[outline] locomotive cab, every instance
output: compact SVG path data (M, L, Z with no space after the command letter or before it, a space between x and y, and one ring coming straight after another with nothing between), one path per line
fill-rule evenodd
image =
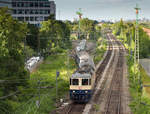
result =
M91 97L92 91L91 81L91 77L88 73L89 76L85 76L81 77L80 76L72 77L70 79L70 99L76 102L88 102Z

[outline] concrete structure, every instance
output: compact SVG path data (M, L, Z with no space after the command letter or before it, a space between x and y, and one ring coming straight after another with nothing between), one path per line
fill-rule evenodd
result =
M54 18L56 14L56 6L54 1L44 0L12 0L12 7L13 11L12 16L16 19L20 20L21 21L25 21L31 24L38 25L39 27L40 22L45 21L43 20L48 20L48 16L51 16L49 15L54 14Z
M11 8L12 4L11 6L11 0L0 0L0 9L2 7L6 7Z

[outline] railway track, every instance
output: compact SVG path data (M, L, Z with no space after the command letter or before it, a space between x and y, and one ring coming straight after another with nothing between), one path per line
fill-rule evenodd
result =
M90 108L88 114L100 114L98 113L107 114L120 114L124 111L122 111L121 102L121 95L122 87L123 73L122 75L123 69L123 51L125 51L124 48L121 43L114 38L113 35L109 34L108 36L112 41L113 48L114 52L112 53L114 53L111 60L110 61L109 67L106 70L104 74L101 70L99 75L99 73L97 73L98 76L96 77L103 77L103 79L97 82L99 83L101 82L100 86L97 91L96 95L94 97L93 103L91 104L96 104L101 107L100 110L96 111L95 110L93 106L91 109ZM102 75L103 73L103 76L100 75Z
M113 76L112 80L110 84L109 92L107 94L107 100L105 106L105 111L101 113L106 114L120 114L122 113L121 102L122 81L123 79L121 74L123 70L122 65L123 67L123 61L122 56L123 56L122 52L124 48L120 45L123 45L112 36L111 37L111 41L108 42L109 44L107 55L105 57L103 61L98 69L96 73L95 88L100 81L102 77L102 75L104 71L105 70L114 49L114 56L113 56L108 69L108 73L110 71L111 73L111 69L114 63L114 59L115 59L117 55L115 54L117 53L116 48L113 48L113 46L117 45L118 48L119 46L119 55L118 60ZM72 103L65 112L65 114L82 114L83 111L86 105L87 104L80 104ZM101 96L102 92L104 92L103 89L105 87L106 81L107 81L109 77L106 76L102 82L100 89L96 90L94 90L94 92L97 91L95 95L93 97L92 102L98 104L99 100ZM89 114L91 114L90 111L93 110L92 108L89 112Z
M82 114L84 108L86 104L82 104L72 103L68 109L65 114Z
M96 73L95 88L96 89L96 87L101 79L104 71L105 70L110 58L111 58L113 48L113 44L114 45L112 41L109 41L109 45L107 54L103 61L98 69ZM97 91L98 92L95 92L96 90L94 90L95 93L97 93L93 96L94 97L93 100L95 103L99 102L100 94L101 96L102 90L100 89L98 90ZM107 77L105 77L103 82L101 88L103 88L105 84L105 82L107 79ZM109 37L108 39L110 40ZM110 65L112 65L111 63Z
M119 50L118 60L117 65L115 71L114 75L113 73L113 78L111 82L108 94L106 103L105 108L105 112L104 110L103 114L122 114L123 112L122 113L121 100L122 87L123 77L123 73L122 75L123 69L123 53L122 53L124 50L124 48L123 48L121 43L118 41L115 42L118 44Z
M103 73L108 63L112 53L112 49L113 45L111 41L108 41L109 46L108 49L106 57L104 59L101 64L96 73L96 78L94 87L95 86L96 88L97 83L100 81L102 73ZM87 104L78 104L72 103L67 110L65 114L82 114L83 111L86 105ZM95 98L98 98L100 94L101 91L100 90L98 94L96 94Z

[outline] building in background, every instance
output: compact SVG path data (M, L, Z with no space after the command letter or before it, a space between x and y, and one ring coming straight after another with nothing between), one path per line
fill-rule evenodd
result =
M56 6L54 1L46 0L12 0L12 10L13 8L12 16L16 19L18 19L20 21L24 21L29 23L32 24L39 26L42 21L48 20L48 17L53 14L55 19L56 15Z
M11 6L11 0L0 0L0 8L5 7L11 8L12 4Z

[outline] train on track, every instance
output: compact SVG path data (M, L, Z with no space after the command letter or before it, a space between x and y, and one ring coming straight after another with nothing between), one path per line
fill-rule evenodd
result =
M70 78L70 99L75 102L88 102L90 99L92 95L94 86L95 78L95 66L92 58L88 53L86 50L86 42L88 41L84 40L81 40L81 41L77 46L75 50L76 54L75 60L78 66L77 70L74 72Z

